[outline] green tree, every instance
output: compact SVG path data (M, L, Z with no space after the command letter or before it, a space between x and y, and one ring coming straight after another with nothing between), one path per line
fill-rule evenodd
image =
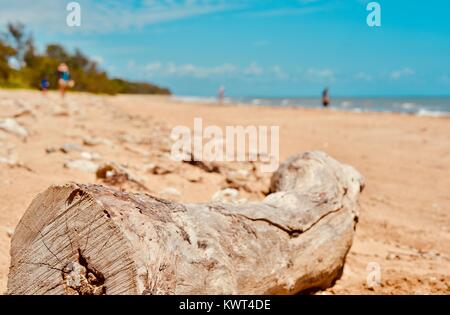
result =
M0 80L4 82L6 82L11 74L12 70L9 66L9 58L10 58L16 54L16 50L7 44L8 43L3 42L0 38Z
M48 44L46 48L46 54L47 56L56 60L60 62L66 62L69 56L69 55L66 51L61 45L57 44Z
M7 28L9 36L11 39L12 44L16 52L15 56L18 62L21 64L23 63L24 57L25 48L27 40L26 37L25 28L24 24L23 24L19 22L15 23L9 23L7 24Z
M121 93L164 94L170 94L170 90L145 82L132 82L121 79L111 79L106 72L101 69L96 62L92 60L78 49L72 53L68 51L62 46L56 43L53 43L46 46L45 52L40 54L35 47L33 38L31 34L27 37L24 25L20 23L8 23L6 35L0 39L0 84L19 87L38 88L42 79L47 79L50 84L50 88L55 89L58 87L58 78L57 69L59 64L63 62L69 66L71 76L75 83L73 90L100 93L114 94ZM20 69L11 69L9 62L13 56L20 64Z

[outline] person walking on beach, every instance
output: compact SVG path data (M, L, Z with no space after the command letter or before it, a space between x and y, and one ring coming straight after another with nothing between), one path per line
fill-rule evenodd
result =
M322 105L325 107L327 107L329 104L330 103L329 94L328 88L325 88L322 93Z
M220 104L222 104L224 100L224 98L225 88L222 86L220 86L218 92L218 99Z
M74 83L74 81L70 79L70 75L69 68L66 63L61 63L58 67L58 79L59 89L62 97L66 96L65 95L66 89L70 87L73 87Z
M40 84L40 88L44 96L47 92L49 87L50 87L50 84L47 78L45 77L41 80Z

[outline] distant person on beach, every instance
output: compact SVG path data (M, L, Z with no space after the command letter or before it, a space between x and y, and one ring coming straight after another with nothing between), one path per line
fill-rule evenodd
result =
M220 86L218 92L218 97L219 103L221 103L222 104L224 100L224 98L225 88L222 86Z
M59 89L62 97L64 97L67 88L75 86L74 85L74 81L70 79L70 74L68 66L64 63L61 63L58 67L58 79Z
M46 77L42 79L40 83L40 88L43 94L45 95L48 90L48 89L50 86L50 84L47 78Z
M322 105L325 107L327 107L329 104L330 103L329 94L328 88L325 88L322 93Z

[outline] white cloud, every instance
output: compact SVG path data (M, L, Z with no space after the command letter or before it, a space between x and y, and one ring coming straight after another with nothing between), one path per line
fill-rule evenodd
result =
M396 70L390 73L390 78L394 80L397 80L402 78L403 77L407 77L411 76L415 74L415 71L412 69L408 67L405 67L405 68L398 70Z
M149 64L144 67L144 73L150 76L173 77L183 77L204 78L233 75L238 70L236 66L231 64L226 63L221 65L210 67L200 66L192 64L188 64L178 65L173 62L162 63L158 61Z
M313 0L300 0L293 2L288 6L280 2L274 2L269 6L258 0L236 0L232 1L220 0L138 0L134 1L112 0L105 1L77 0L81 7L81 27L69 27L66 23L67 12L66 5L71 1L43 0L36 1L24 0L17 0L11 1L1 0L0 21L8 22L13 21L20 21L24 23L31 29L37 32L41 31L61 33L81 32L98 33L104 33L132 29L138 29L146 26L193 17L228 11L241 12L248 15L274 16L287 15L299 15L311 13L326 9L329 5Z
M262 66L255 62L252 62L246 66L241 66L229 63L225 63L211 66L198 65L190 63L184 64L178 64L172 61L167 62L155 61L142 66L130 61L127 67L134 72L140 73L151 78L170 78L223 79L229 78L236 79L243 79L282 80L288 80L327 84L335 82L337 80L335 71L329 68L309 68L305 70L298 70L293 72L285 69L280 65ZM371 81L376 78L362 71L355 74L349 74L349 79L358 80Z
M233 64L227 63L215 66L203 66L191 64L177 64L174 62L164 62L156 61L146 65L143 67L139 67L138 65L129 63L129 66L136 70L142 69L145 75L153 77L187 77L203 79L208 78L221 78L225 77L240 78L246 77L251 78L265 78L281 80L285 80L290 78L290 74L283 70L281 66L275 65L268 67L263 67L254 62L244 67L241 67Z
M302 15L314 13L319 12L325 10L325 8L323 7L307 7L293 8L290 7L286 8L282 8L271 10L266 10L258 12L254 12L247 15L251 16L270 17L282 16L286 16L291 15L291 16L298 15Z
M138 0L134 1L112 0L105 1L83 0L76 0L81 6L81 27L69 27L66 23L66 18L69 13L66 9L66 5L71 1L43 0L36 1L24 0L16 0L12 1L0 0L0 20L4 23L18 21L22 22L35 33L43 32L56 34L60 33L67 34L79 33L90 34L107 33L139 29L151 25L158 25L162 23L223 12L236 12L248 15L256 15L269 16L306 14L326 9L327 5L315 0L298 0L287 6L280 2L273 2L269 7L259 0L236 0L232 1L222 0ZM254 43L255 46L266 46L271 43L263 40Z
M244 69L243 72L245 75L258 76L262 75L264 71L257 63L253 62L249 65L249 66Z
M285 80L289 78L289 74L284 71L279 65L276 65L271 68L271 73L278 79Z
M372 81L373 77L370 75L364 72L360 72L355 75L355 79L359 81Z
M161 69L162 65L160 62L153 62L155 63L151 63L145 66L145 70L149 73L153 73L157 72ZM133 62L129 64L131 68L135 66L135 63Z
M304 74L305 79L309 80L310 81L327 82L331 82L335 81L335 74L333 70L327 68L321 69L313 68L309 68Z
M81 7L81 27L69 27L66 23L66 17L69 12L66 9L66 5L69 1L42 0L36 1L22 0L6 1L1 0L0 21L8 22L13 21L21 21L34 30L38 30L58 32L93 32L100 33L135 28L139 28L149 25L182 19L190 17L210 14L240 8L240 2L234 3L218 0L197 1L187 0L170 1L166 0L140 1L134 7L130 2L118 0L112 0L101 2L86 0L77 0Z
M280 1L278 2L280 5L273 6L268 8L267 7L263 7L259 9L257 7L250 11L244 14L248 16L259 17L266 17L289 16L298 16L316 13L329 10L336 5L331 1L309 0L298 0L294 1L284 2ZM264 3L262 0L258 3Z

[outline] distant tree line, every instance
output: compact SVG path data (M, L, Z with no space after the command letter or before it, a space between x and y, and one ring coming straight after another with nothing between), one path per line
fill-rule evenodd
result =
M170 90L145 82L133 82L118 78L110 78L106 72L99 69L97 62L90 59L77 48L74 53L68 52L65 48L57 44L50 44L46 46L45 52L41 53L37 52L32 35L26 33L25 26L20 23L9 23L6 30L0 34L0 87L19 88L39 88L41 80L45 79L49 81L51 90L58 88L58 79L57 68L59 64L63 62L67 64L70 68L71 78L75 81L75 85L72 90L96 93L115 94L121 93L140 94L171 94Z

